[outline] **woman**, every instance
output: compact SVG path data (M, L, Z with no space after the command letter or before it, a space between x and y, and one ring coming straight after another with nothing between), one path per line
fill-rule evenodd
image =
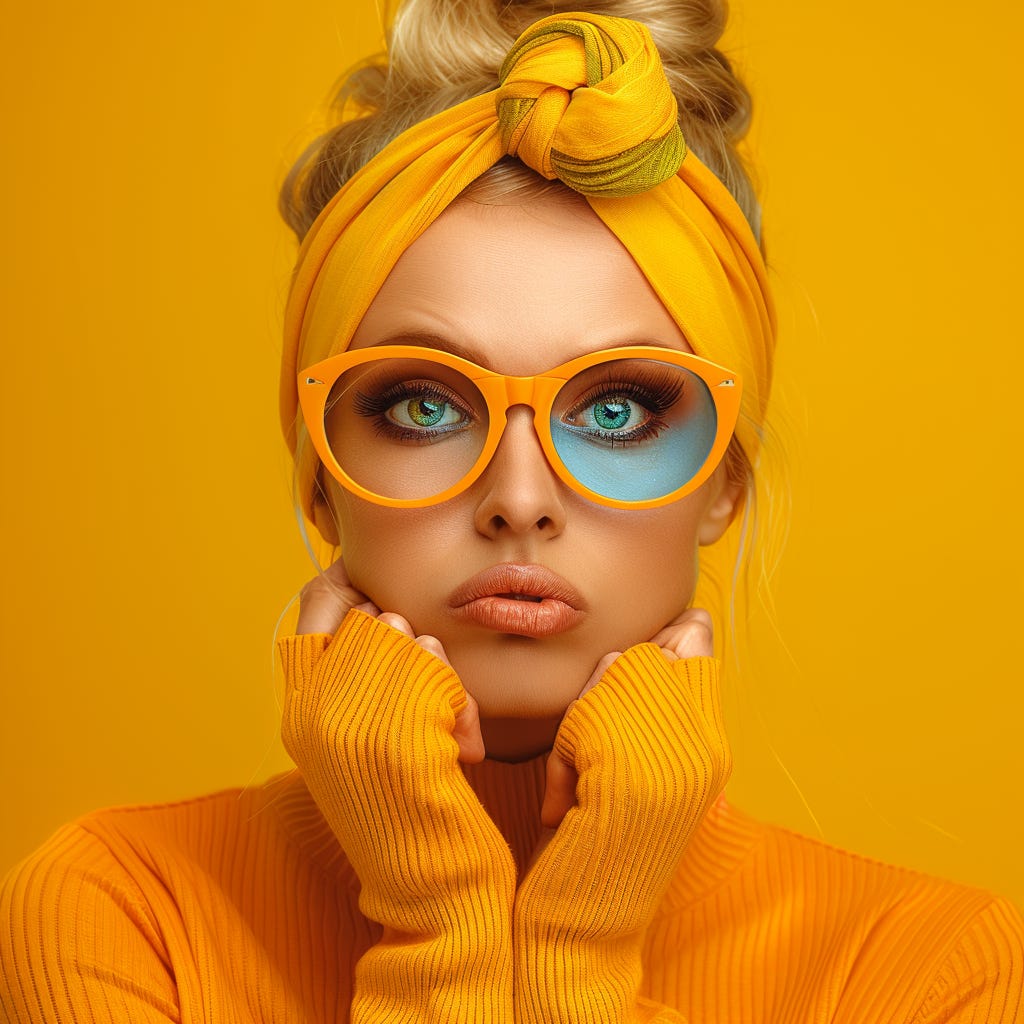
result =
M717 123L731 100L676 127L677 111L647 29L635 22L577 14L530 24L502 64L500 89L453 106L451 96L375 158L372 122L341 130L299 175L293 220L306 237L289 303L281 396L287 432L302 401L304 429L293 434L302 506L325 539L340 540L343 556L305 591L297 635L281 643L287 679L284 738L301 772L254 791L170 807L98 814L60 835L8 884L3 1008L15 1019L196 1019L839 1020L1016 1020L1022 992L1021 922L1013 910L992 897L854 857L746 819L718 799L729 769L707 613L691 607L699 545L714 544L747 505L771 375L773 321L749 194ZM391 53L400 69L403 33L416 40L418 8L409 4ZM366 167L341 189L336 152ZM710 53L705 77L721 87L726 68Z

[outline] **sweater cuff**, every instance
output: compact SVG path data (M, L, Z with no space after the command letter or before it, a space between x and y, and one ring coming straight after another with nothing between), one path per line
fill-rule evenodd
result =
M618 737L617 746L629 749L657 749L673 760L680 744L705 730L708 725L724 739L725 733L719 698L719 661L710 657L697 657L670 661L655 643L643 643L630 648L609 666L598 685L572 705L559 730L555 745L556 752L582 774L604 762L609 751L609 737Z
M670 661L656 644L642 644L629 649L610 666L596 686L570 707L556 737L556 754L578 769L577 806L569 811L519 888L514 912L517 1009L520 1024L547 1024L552 1021L677 1022L682 1019L675 1011L639 997L643 977L641 951L644 935L699 819L721 787L729 760L717 702L717 663L709 657Z
M320 634L284 638L278 645L287 675L282 735L313 796L361 881L360 910L383 927L381 939L360 959L351 1009L352 1021L511 1021L511 914L516 872L508 847L469 786L458 765L458 745L452 733L457 714L468 702L455 670L401 632L364 613L352 609L333 638Z
M400 631L357 609L350 609L334 636L318 633L282 637L276 642L286 678L297 693L304 691L317 670L335 678L349 674L357 667L367 701L374 700L399 688L439 708L443 720L449 720L446 709L451 709L450 725L467 704L466 693L453 669Z

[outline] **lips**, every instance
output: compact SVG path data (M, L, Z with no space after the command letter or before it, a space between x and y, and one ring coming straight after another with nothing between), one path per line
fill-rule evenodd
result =
M567 631L579 623L584 616L583 599L576 589L564 579L543 566L503 563L491 567L472 577L456 589L449 602L455 615L497 632L535 638L547 637Z

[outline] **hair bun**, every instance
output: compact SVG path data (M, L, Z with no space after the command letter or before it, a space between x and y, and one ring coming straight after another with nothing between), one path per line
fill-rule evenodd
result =
M649 31L638 22L604 17L556 15L533 24L520 36L500 67L497 112L505 150L548 179L557 178L574 190L590 195L623 196L645 191L676 173L687 149L678 125L677 106Z
M554 15L597 14L640 22L650 31L677 105L679 125L686 143L732 192L754 229L758 230L758 204L736 146L749 124L750 96L716 46L726 23L726 0L466 0L403 0L389 32L388 56L367 62L341 81L332 106L337 124L302 155L283 184L281 213L301 239L323 206L356 171L406 128L462 101L497 88L500 67L517 38L533 23Z

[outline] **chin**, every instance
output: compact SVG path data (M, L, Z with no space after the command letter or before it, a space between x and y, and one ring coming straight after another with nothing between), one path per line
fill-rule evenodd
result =
M477 700L481 717L491 719L545 720L560 719L589 679L590 669L580 672L581 659L578 652L553 654L534 639L509 637L499 650L477 647L450 650L449 657L466 690Z

